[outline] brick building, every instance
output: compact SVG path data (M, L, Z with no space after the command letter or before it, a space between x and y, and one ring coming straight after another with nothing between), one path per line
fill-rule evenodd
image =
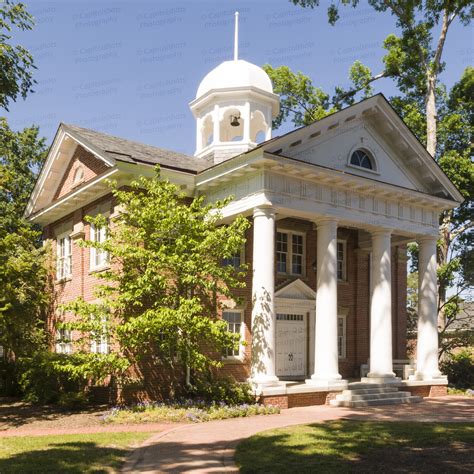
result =
M85 223L84 216L99 213L111 216L117 211L104 180L111 177L123 186L139 175L152 176L154 164L160 164L163 176L181 187L188 196L205 195L209 202L232 195L236 197L224 210L224 221L243 214L252 221L245 248L229 264L250 263L246 289L237 291L243 300L242 306L230 305L223 315L232 331L239 332L247 344L224 358L224 371L240 380L250 379L264 396L294 398L293 404L323 401L329 392L343 390L349 378L359 377L361 365L369 363L368 380L375 382L395 381L393 361L406 358L406 244L415 240L420 243L420 284L417 365L413 380L403 382L429 394L431 387L447 384L438 369L436 307L436 242L439 212L455 207L463 198L381 94L375 96L280 137L271 138L271 123L279 109L279 97L273 93L271 81L262 69L238 58L222 63L204 78L190 107L196 119L196 153L193 157L61 123L27 209L28 219L43 226L45 238L52 240L57 258L57 298L62 303L80 296L92 301L98 273L106 268L107 260L96 251L76 246L76 238L103 239L106 233ZM105 340L90 348L95 351L110 351ZM68 352L72 345L61 341L55 350Z

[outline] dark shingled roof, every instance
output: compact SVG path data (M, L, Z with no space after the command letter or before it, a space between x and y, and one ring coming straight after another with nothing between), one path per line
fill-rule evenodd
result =
M164 167L195 173L202 171L207 168L211 167L213 163L207 160L152 146L110 135L93 130L73 125L66 124L62 124L63 128L73 136L75 135L87 145L118 161L133 163L144 163L152 165L158 164Z

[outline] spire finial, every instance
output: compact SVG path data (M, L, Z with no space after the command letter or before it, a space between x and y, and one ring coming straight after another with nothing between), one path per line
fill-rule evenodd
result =
M237 61L238 59L238 26L239 12L235 12L235 23L234 42L234 61Z

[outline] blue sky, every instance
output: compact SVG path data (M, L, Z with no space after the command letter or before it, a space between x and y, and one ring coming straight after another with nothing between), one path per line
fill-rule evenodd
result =
M328 2L322 0L320 9L311 10L293 6L288 0L152 1L101 1L63 0L59 2L45 2L38 0L24 0L38 23L33 32L15 33L15 40L33 53L38 69L35 74L37 92L13 104L6 115L14 130L36 123L50 142L60 121L71 123L154 145L193 155L195 143L195 122L188 106L205 74L221 62L232 58L234 10L240 10L240 57L258 65L268 62L274 66L285 64L310 76L316 85L331 92L336 84L348 85L347 73L349 67L357 58L378 72L381 68L382 42L386 35L396 31L393 17L374 12L364 1L357 9L345 8L337 25L332 28L327 22L326 10ZM448 66L441 79L449 86L457 80L466 66L473 64L474 52L472 29L456 24L450 29L444 56ZM391 81L385 81L376 88L388 96L395 91ZM280 132L288 130L292 126L285 126Z

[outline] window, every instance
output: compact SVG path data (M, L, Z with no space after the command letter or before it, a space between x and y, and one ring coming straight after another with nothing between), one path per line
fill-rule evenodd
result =
M222 261L223 266L231 266L237 269L241 267L241 266L244 262L244 254L243 249L234 254L234 255L228 258L224 258Z
M276 249L277 271L279 273L298 275L303 275L305 270L304 266L305 258L304 251L305 249L304 234L281 231L277 231Z
M344 316L339 315L338 318L338 357L341 358L345 358L346 356L346 317Z
M345 281L347 277L347 273L346 268L347 268L346 259L346 241L337 241L337 276L338 280Z
M350 160L351 165L367 169L372 170L374 169L374 165L373 158L369 154L369 153L362 149L358 149L352 153Z
M109 348L108 339L106 331L107 330L106 325L106 321L104 318L102 322L103 324L103 328L101 332L97 336L93 331L91 334L91 352L99 354L106 354L109 352Z
M72 244L70 236L66 234L62 234L57 239L57 278L62 279L71 276L72 272Z
M242 325L242 312L233 310L234 311L227 310L223 312L223 318L227 323L229 332L241 335ZM240 344L238 349L225 349L223 356L225 358L237 358L241 357Z
M90 269L102 268L108 264L108 252L101 249L94 248L90 248ZM90 240L94 242L103 243L107 238L107 226L97 227L93 224L91 224L90 231Z
M56 352L63 354L72 354L72 344L71 331L68 329L61 328L56 330Z
M75 185L79 184L83 181L84 177L84 170L82 166L79 166L75 171L73 177L73 184Z

